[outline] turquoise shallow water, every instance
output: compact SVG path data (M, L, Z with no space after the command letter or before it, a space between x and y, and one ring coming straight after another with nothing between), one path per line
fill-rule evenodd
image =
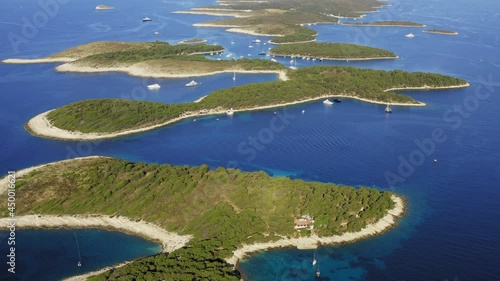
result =
M195 100L213 90L232 86L231 73L201 78L202 86L187 90L183 85L191 79L163 79L159 81L164 87L158 92L144 91L151 80L110 73L82 75L52 72L55 65L0 65L0 116L0 129L3 133L0 145L0 173L75 156L108 155L135 161L188 165L235 166L248 171L263 170L272 175L359 186L365 185L404 194L408 202L407 213L396 228L381 236L348 245L319 248L316 252L324 280L499 280L500 191L497 183L500 179L500 132L497 115L500 102L498 95L500 88L500 49L499 3L493 0L467 1L441 1L419 0L395 2L388 12L368 15L366 20L403 19L424 23L430 28L445 28L458 31L459 36L442 36L423 33L414 28L359 28L329 25L316 25L319 41L350 42L388 49L401 56L398 60L360 62L328 62L323 63L391 70L395 69L436 72L464 78L473 85L469 88L446 91L426 92L410 91L406 93L430 105L423 108L396 108L390 117L383 113L384 107L345 99L331 108L315 102L277 110L291 115L289 124L251 158L237 147L270 126L274 110L236 114L232 119L224 116L182 121L172 126L136 135L98 142L71 142L48 140L32 137L22 127L25 122L38 113L75 101L92 98L118 97L166 102L182 102ZM207 5L207 1L178 2L170 1L151 1L138 7L134 2L109 2L116 10L99 13L92 9L101 2L75 1L61 6L61 12L15 53L7 40L0 40L1 58L42 56L82 43L98 40L153 40L155 30L172 43L186 38L201 37L222 45L237 56L256 56L259 50L247 48L252 36L228 33L222 29L195 28L190 25L213 17L172 14L168 11ZM241 271L249 280L314 280L314 272L310 264L314 252L285 249L256 254L241 263ZM412 173L392 187L385 177L386 172L398 173L400 158L407 159L418 147L415 142L430 138L435 128L441 128L446 136ZM4 39L9 32L21 32L22 17L29 17L39 10L37 5L24 0L5 4L11 13L1 12L0 34ZM59 232L71 238L72 232L29 231L24 235L26 240L42 237L51 250L40 248L39 257L45 251L70 259L74 252L58 251ZM73 264L48 269L39 259L19 259L50 281L74 272ZM276 75L238 75L237 84L275 80ZM116 239L114 235L95 234L105 240L116 241L117 245L134 245L147 249L140 239L132 242ZM92 257L101 266L112 262L98 254ZM468 109L464 114L450 113L457 105ZM153 18L151 24L141 24L140 19L146 16ZM321 63L300 61L298 66L317 65ZM151 254L149 250L137 250L135 256ZM116 262L127 258L110 252ZM19 273L18 280L30 280L29 276ZM412 40L403 36L411 32L417 35Z

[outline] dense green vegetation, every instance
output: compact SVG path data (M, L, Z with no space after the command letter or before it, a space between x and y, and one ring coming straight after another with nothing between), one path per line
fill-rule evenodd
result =
M393 26L414 27L424 27L425 25L418 23L407 21L378 21L376 22L365 22L363 23L355 22L342 23L343 25L362 26Z
M275 47L271 49L270 54L275 55L284 55L289 56L293 55L298 56L304 56L320 58L341 59L371 58L396 58L396 55L392 52L377 48L352 44L336 43L324 43L312 42L310 43L288 44Z
M168 230L183 234L193 234L195 240L216 239L223 243L218 252L223 257L228 257L241 242L267 241L276 239L276 235L285 236L299 235L294 229L293 219L301 215L310 214L316 218L315 234L325 236L356 231L382 217L394 205L389 193L367 188L356 188L281 178L273 178L262 172L243 172L239 170L219 168L211 171L206 165L196 167L135 163L117 159L97 158L47 166L20 179L17 184L17 214L92 214L119 215L155 223ZM9 215L4 207L1 216Z
M361 69L350 67L325 67L303 68L288 72L290 80L286 81L277 81L244 85L215 91L206 96L200 103L166 104L151 102L133 101L112 99L92 100L85 100L61 107L51 112L48 117L56 127L67 130L86 133L95 132L114 132L161 124L180 116L184 113L195 112L202 109L220 110L232 108L237 109L253 108L261 106L275 105L317 98L326 95L343 95L368 99L388 103L417 103L411 97L393 92L384 90L395 87L400 88L408 87L433 86L440 87L462 85L467 81L443 75L417 72L411 73L398 70L386 72L381 70Z
M143 48L132 50L123 50L111 52L105 52L89 56L83 59L87 61L101 61L108 62L106 61L123 62L137 62L151 60L156 60L170 58L177 56L184 56L199 53L207 53L223 51L223 47L216 45L199 44L191 45L186 44L176 45L170 45L169 43L156 41L158 42L148 43Z
M162 280L188 281L197 280L231 280L236 281L240 280L232 268L227 265L221 258L217 256L215 249L219 248L221 245L220 241L214 240L206 240L198 242L191 243L186 247L167 254L162 254L138 260L125 266L112 271L108 271L102 274L89 278L89 281L140 280L149 280L153 281Z
M303 42L315 40L315 36L318 34L314 30L300 26L299 26L297 31L295 33L287 35L280 37L273 38L270 42L280 44L287 43Z

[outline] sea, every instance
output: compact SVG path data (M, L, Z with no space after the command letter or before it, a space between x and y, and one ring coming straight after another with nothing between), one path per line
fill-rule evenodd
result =
M147 132L108 140L85 142L50 140L31 136L22 126L37 114L80 100L102 98L119 98L175 103L194 101L215 90L243 84L277 80L275 74L237 74L234 82L232 73L192 78L154 79L131 77L121 73L79 74L54 72L55 64L0 64L0 175L39 164L76 157L102 155L149 163L234 167L247 171L264 171L270 175L345 185L371 187L402 194L407 200L407 211L394 228L381 235L346 245L322 246L315 250L278 249L254 254L240 262L239 268L246 280L316 280L312 261L315 256L322 280L361 281L431 281L500 280L500 123L500 2L496 0L467 1L463 0L390 0L376 13L369 13L362 19L344 19L350 22L402 20L426 24L425 28L393 27L354 27L326 24L308 26L318 31L317 41L352 43L387 49L401 57L395 60L351 61L297 61L297 66L337 65L386 70L400 70L440 73L466 79L471 87L450 90L402 92L428 104L424 107L393 107L393 114L384 113L384 106L347 99L328 107L319 101L282 108L185 120L170 126ZM175 11L217 4L206 0L183 1L53 0L30 1L19 0L2 3L0 23L0 58L38 58L78 45L95 41L165 41L173 44L183 39L202 38L225 47L225 54L212 59L255 58L272 59L257 54L273 46L264 43L269 38L227 32L222 28L196 28L192 24L223 17L171 13ZM16 230L16 274L8 272L7 231L0 232L0 279L51 281L129 260L157 253L161 247L142 239L114 232L95 230ZM446 29L458 32L456 36L423 33L422 29ZM287 117L278 131L270 123L275 117L274 110ZM261 145L258 149L249 149L249 138L257 138ZM155 83L163 85L159 91L148 91L146 85ZM95 11L98 4L114 6L113 10ZM183 86L193 79L201 83L197 88ZM253 39L262 39L262 44L249 48ZM290 58L275 58L289 67ZM142 23L144 17L152 17L152 22ZM414 38L404 37L413 32ZM76 267L80 258L83 266Z

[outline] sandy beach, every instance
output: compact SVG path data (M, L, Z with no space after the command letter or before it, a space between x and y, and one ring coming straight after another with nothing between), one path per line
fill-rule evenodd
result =
M226 114L226 109L222 110L209 109L207 113L202 114L197 112L188 113L163 123L158 124L151 126L112 133L84 133L73 131L69 131L54 127L46 117L52 110L40 114L29 120L25 127L32 135L47 138L54 139L78 141L81 140L94 140L111 138L138 133L147 131L166 126L173 123L186 119L200 116L217 115L222 115ZM254 111L288 106L310 102L327 98L349 98L371 103L384 105L388 102L377 101L356 97L354 96L329 94L311 98L282 104L262 106L251 108L246 108L234 110L234 112ZM427 104L420 102L415 103L390 103L394 106L424 106Z
M171 13L180 14L192 14L199 15L220 16L231 16L237 18L242 18L251 17L250 11L240 10L233 10L227 9L229 10L219 9L217 10L213 9L207 10L209 9L197 9L199 10L179 11L175 11Z
M257 36L276 37L281 37L284 35L278 34L270 34L258 33L254 31L236 27L234 27L226 30L226 32L230 32L237 33L245 34Z
M107 72L123 72L132 76L152 78L187 78L192 77L207 76L225 73L232 73L236 70L236 73L254 73L258 74L263 73L278 74L278 78L283 81L289 80L284 70L252 70L230 69L219 71L204 72L176 73L171 73L161 72L150 68L146 65L141 63L130 66L108 67L97 67L78 65L70 63L66 63L58 66L55 69L60 72L94 73Z
M142 237L152 241L159 242L162 246L164 252L171 252L184 246L192 237L190 236L183 236L169 232L151 223L142 221L136 222L124 217L116 217L97 215L76 215L72 216L68 215L26 215L17 217L16 227L22 229L58 228L79 229L85 229L94 228L114 230ZM0 218L0 225L5 229L9 224L10 218Z
M44 63L50 63L65 62L63 63L71 62L77 60L74 58L60 57L58 58L48 58L28 59L18 59L14 58L8 59L3 60L2 63L13 64L23 64Z
M275 242L263 243L258 243L244 246L239 248L234 252L232 257L228 258L226 261L231 264L237 264L239 260L251 253L274 248L291 247L295 247L299 249L315 249L320 245L352 242L364 238L370 237L384 232L396 225L396 218L397 218L403 215L405 208L403 198L393 195L392 198L395 203L394 207L389 213L374 224L369 225L360 231L353 233L345 233L341 235L326 237L320 237L313 235L309 237L286 239L282 239Z

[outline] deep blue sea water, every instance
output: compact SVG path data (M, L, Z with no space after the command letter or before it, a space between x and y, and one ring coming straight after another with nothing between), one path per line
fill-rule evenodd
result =
M9 259L6 255L10 253L7 243L8 232L0 231L0 245L2 269L0 273L0 280L33 280L42 281L59 280L65 277L94 270L126 260L144 256L157 254L162 250L160 246L137 237L123 234L123 233L100 230L24 230L16 232L16 248L15 253L17 258L15 270L17 274L12 274L6 270L5 266ZM80 268L77 263L81 262Z
M316 102L275 110L288 118L282 130L268 134L274 110L237 114L231 118L224 116L188 120L150 132L100 142L67 142L35 138L24 131L23 124L38 113L82 99L113 97L168 102L194 101L213 90L232 86L231 73L197 78L202 84L193 90L183 87L191 79L161 79L162 89L157 93L144 89L152 80L112 73L83 75L53 72L54 64L32 65L0 65L0 128L2 135L0 146L0 173L75 156L104 155L145 162L238 167L246 171L263 170L272 175L359 186L371 186L406 195L409 209L396 228L380 236L344 246L320 247L316 252L324 280L500 280L500 188L500 128L498 118L500 103L500 2L493 0L465 1L389 1L393 6L367 16L364 20L409 20L426 24L428 28L450 29L460 33L456 37L423 33L417 28L367 28L326 25L310 26L319 31L318 41L357 43L391 50L402 58L395 60L359 62L327 62L323 63L381 69L435 72L464 78L472 84L469 88L443 91L406 91L413 97L430 105L422 108L394 108L392 116L384 114L384 107L346 99L330 108ZM226 32L222 29L194 28L191 24L212 19L208 16L171 14L172 11L211 4L211 1L107 1L116 10L95 12L96 1L64 1L55 15L27 41L14 50L7 37L10 31L22 36L23 16L30 20L41 8L30 0L3 3L0 24L0 59L12 57L40 57L83 43L99 40L145 41L159 39L174 43L183 39L201 37L222 45L235 56L255 57L260 49L247 47L254 37ZM239 265L243 273L249 280L314 280L314 271L310 263L314 252L286 249L256 254ZM73 231L18 231L28 239L43 237L39 245L47 244L53 253L71 258L72 252L57 251L61 235L66 235L70 242ZM48 268L49 260L36 260L26 257L23 262L45 274L48 281L74 273L74 265ZM141 239L131 242L101 233L98 239L115 241L120 245L137 245L147 250L134 252L136 256L151 254ZM277 75L238 75L237 84L275 80ZM435 130L441 131L443 141L435 143L429 154L424 154L416 143L428 143ZM94 254L99 266L131 258L118 253L111 260ZM249 150L248 137L265 139L262 150ZM409 169L398 173L398 168L406 161L416 163ZM399 176L399 181L387 181L387 173ZM30 280L29 273L20 273L16 276L22 280ZM298 61L299 67L321 63ZM145 25L139 20L147 16L154 19ZM415 38L407 39L404 34L415 33ZM88 250L99 250L89 243Z

